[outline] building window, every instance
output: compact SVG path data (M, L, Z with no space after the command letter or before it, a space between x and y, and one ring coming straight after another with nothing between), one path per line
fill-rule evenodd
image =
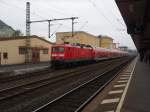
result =
M8 53L4 52L3 55L3 59L8 59Z
M48 54L48 49L43 49L43 54Z
M19 48L19 54L26 54L27 52L27 48Z

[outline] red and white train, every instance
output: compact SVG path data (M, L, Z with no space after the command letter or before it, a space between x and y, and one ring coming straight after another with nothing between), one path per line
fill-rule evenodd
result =
M122 57L128 56L128 52L126 52L114 49L109 49L97 47L93 47L86 45L77 45L79 46L67 44L57 45L57 44L52 46L51 57L51 66L55 68L56 67L63 65L69 65L73 64L89 62L96 61L100 60L113 58Z

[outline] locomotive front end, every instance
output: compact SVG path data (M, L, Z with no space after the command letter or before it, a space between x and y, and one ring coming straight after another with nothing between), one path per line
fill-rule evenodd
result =
M64 64L64 58L65 54L64 56L65 52L65 47L63 46L52 46L51 59L51 66L53 67L62 66L60 65Z

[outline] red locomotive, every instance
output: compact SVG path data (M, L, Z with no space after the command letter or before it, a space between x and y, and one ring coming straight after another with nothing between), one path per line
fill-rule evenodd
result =
M116 50L103 48L97 47L92 47L88 45L76 45L64 44L62 45L54 45L52 46L51 59L51 63L52 67L57 67L63 65L70 65L80 63L96 61L105 59L121 57L129 55L127 54L129 53L122 51Z

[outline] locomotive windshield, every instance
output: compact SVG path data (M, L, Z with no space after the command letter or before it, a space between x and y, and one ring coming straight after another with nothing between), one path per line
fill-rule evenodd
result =
M53 47L52 50L52 52L64 52L64 48L62 47Z

